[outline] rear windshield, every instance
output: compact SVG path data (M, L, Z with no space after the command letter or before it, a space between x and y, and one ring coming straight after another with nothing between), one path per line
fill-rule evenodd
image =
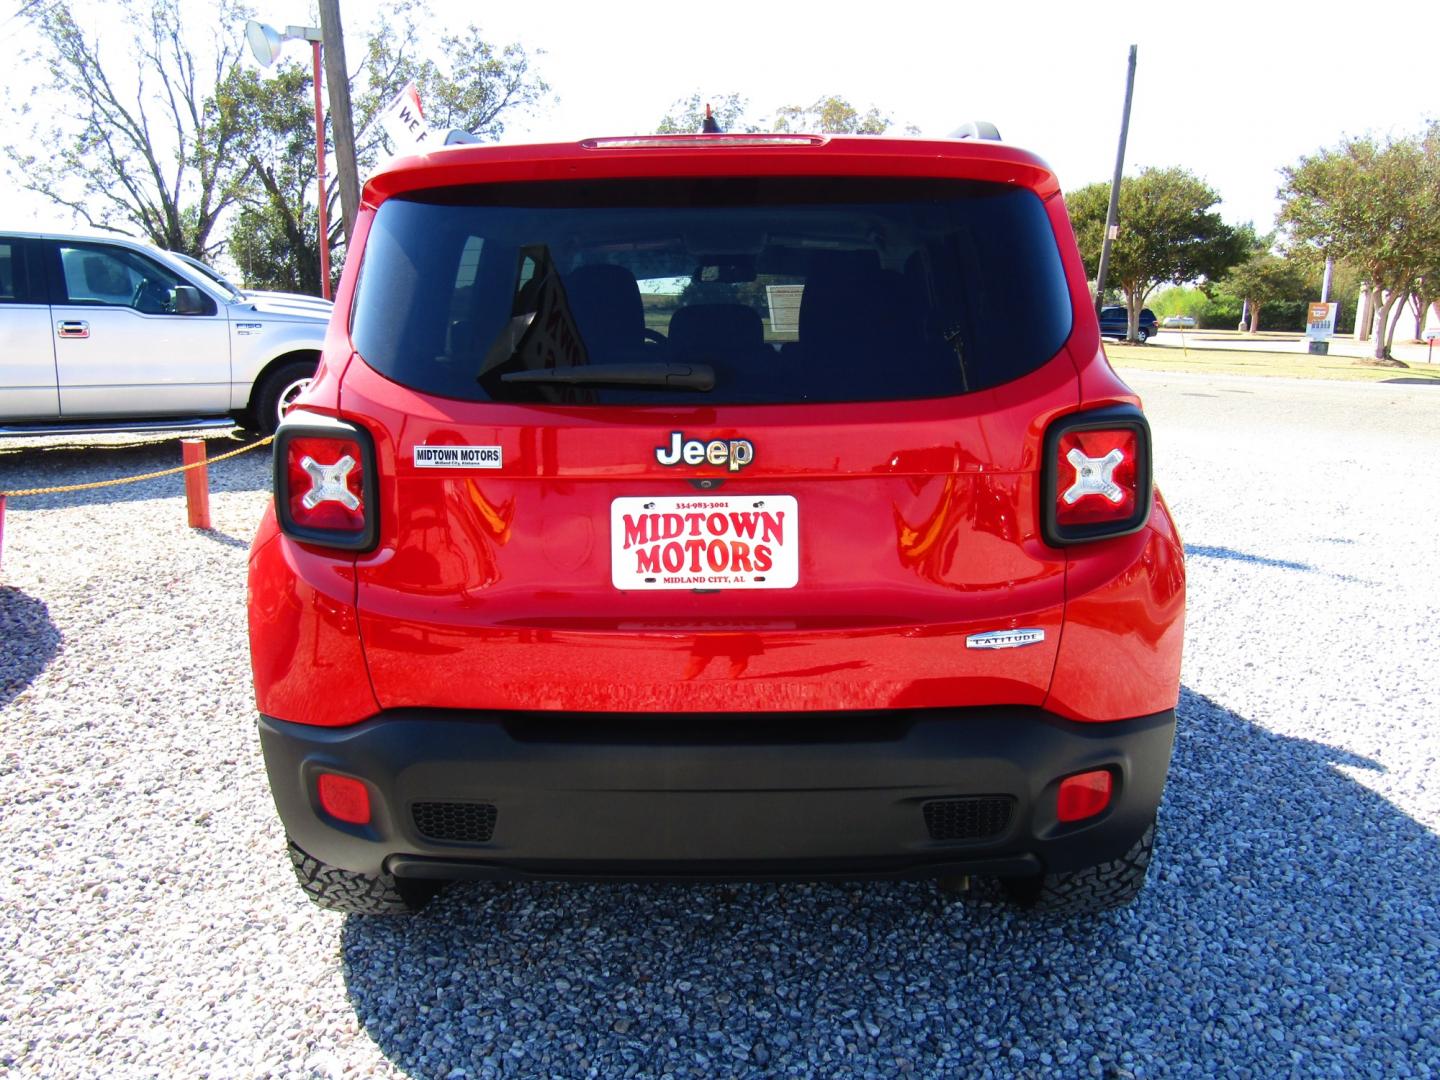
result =
M352 324L354 346L367 363L400 384L458 399L579 404L713 404L875 401L949 396L992 387L1030 372L1054 356L1070 332L1072 311L1057 245L1041 200L1028 190L980 182L822 178L749 178L500 184L444 188L389 199L379 207L367 239Z

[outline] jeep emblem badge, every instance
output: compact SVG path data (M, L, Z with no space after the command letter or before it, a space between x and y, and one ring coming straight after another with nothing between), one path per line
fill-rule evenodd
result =
M741 439L703 441L685 438L681 431L671 432L669 446L655 447L655 456L660 465L671 466L680 464L693 465L707 464L718 467L725 467L731 472L737 472L754 459L754 446L749 440Z

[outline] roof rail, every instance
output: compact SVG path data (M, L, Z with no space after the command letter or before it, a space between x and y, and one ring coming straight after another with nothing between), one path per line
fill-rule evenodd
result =
M975 138L996 141L1003 141L998 129L992 122L980 120L964 122L954 131L949 136L954 139Z

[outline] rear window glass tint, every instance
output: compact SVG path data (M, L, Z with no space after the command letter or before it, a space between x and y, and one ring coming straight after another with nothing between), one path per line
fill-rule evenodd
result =
M0 239L0 303L15 303L26 302L30 300L27 269L24 249L18 242Z
M366 362L395 381L426 392L462 399L578 403L787 403L886 400L946 396L987 388L1027 374L1054 356L1070 332L1072 312L1057 245L1041 200L1028 190L979 182L824 178L617 181L452 187L393 198L380 205L368 236L352 327L354 345ZM666 389L666 372L698 370L714 377L708 390L688 379ZM584 368L565 377L506 375ZM625 386L606 382L624 372Z

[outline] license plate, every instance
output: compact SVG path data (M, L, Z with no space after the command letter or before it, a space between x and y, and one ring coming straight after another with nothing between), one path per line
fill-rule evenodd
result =
M613 500L611 516L612 582L618 590L696 590L793 588L798 582L798 511L795 497L761 495L702 497L626 497Z

